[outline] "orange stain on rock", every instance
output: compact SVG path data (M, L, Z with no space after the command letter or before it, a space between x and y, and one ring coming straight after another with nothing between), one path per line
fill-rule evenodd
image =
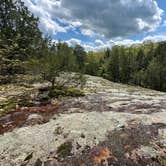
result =
M110 153L111 153L109 149L107 147L103 148L104 147L100 147L98 148L93 151L93 156L94 166L98 166L102 161L104 166L108 166L108 158L110 157Z

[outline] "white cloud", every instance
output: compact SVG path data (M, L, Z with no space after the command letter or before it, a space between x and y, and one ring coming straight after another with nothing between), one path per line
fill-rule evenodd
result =
M153 42L157 42L166 41L166 35L155 35L151 36L153 35L145 37L141 40L137 40L125 39L109 40L104 42L98 39L95 40L95 44L93 43L87 43L81 42L81 40L76 39L72 39L66 42L68 42L69 43L80 44L84 47L86 51L90 51L91 50L95 51L102 50L107 48L111 48L116 45L129 47L130 46L135 45L139 45L150 41ZM73 44L69 44L71 45Z
M150 41L155 42L166 41L166 35L152 35L154 36L151 35L146 37L141 41L143 42Z
M68 46L75 46L77 44L81 44L81 40L73 38L72 37L71 39L64 41L70 45Z
M120 36L124 36L132 34L151 31L156 29L160 23L161 19L162 11L154 0L135 0L133 4L133 0L101 0L90 0L92 1L87 0L81 1L83 0L61 0L61 6L65 12L63 13L68 13L67 18L69 17L77 19L84 24L83 25L82 28L90 30L96 33L103 34L108 38Z
M73 22L75 21L71 22L71 25L75 26L73 27L78 27L82 25L82 23L78 21Z
M58 32L66 32L66 29L64 27L60 26L54 21L50 18L48 17L44 17L40 18L40 25L39 26L43 33L44 32L46 35L47 33L53 35L51 34L56 34Z
M164 26L166 26L166 20L164 20L163 25Z
M26 6L28 6L29 10L31 10L35 15L36 16L40 18L39 22L40 20L39 26L42 32L46 34L52 35L57 33L58 32L67 32L67 31L66 27L61 26L55 21L53 19L51 15L52 14L48 12L50 11L44 10L44 6L48 8L48 9L52 9L52 5L56 5L57 7L59 6L58 2L51 1L47 0L43 1L39 1L41 2L40 5L36 5L31 1L33 0L23 0Z
M85 35L90 36L96 34L104 35L108 38L123 36L126 36L131 34L135 34L152 31L156 29L160 24L162 18L161 17L163 12L158 6L156 0L133 0L116 0L35 0L35 4L31 2L32 0L24 0L31 11L35 13L42 20L47 20L51 19L52 21L57 19L68 24L68 27L63 27L56 23L55 25L49 24L45 28L46 24L44 22L42 25L43 29L48 30L54 33L59 32L63 32L70 28L74 29L74 27L79 26L81 27L81 32ZM48 26L51 26L50 30Z
M96 41L95 39L95 44L98 45L103 45L104 43L104 42L98 39Z
M95 35L95 33L89 29L81 29L81 33L84 35L91 36Z

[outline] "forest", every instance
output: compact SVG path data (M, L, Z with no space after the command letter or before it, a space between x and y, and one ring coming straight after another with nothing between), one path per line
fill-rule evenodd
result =
M91 51L87 52L81 45L77 44L71 47L67 43L60 41L56 44L49 36L45 36L39 29L39 19L35 17L21 1L1 0L0 5L0 83L3 84L15 82L18 75L33 74L41 75L43 79L51 82L54 87L55 81L55 77L61 72L74 72L82 74L87 74L102 77L114 82L136 85L160 91L166 91L166 42L162 42L154 43L149 41L140 45L135 45L128 47L118 45L99 51Z

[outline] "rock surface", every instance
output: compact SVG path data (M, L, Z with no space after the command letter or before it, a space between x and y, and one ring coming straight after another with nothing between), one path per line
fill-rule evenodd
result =
M105 166L112 165L130 165L153 165L157 166L166 164L166 93L135 87L113 83L98 77L87 76L87 82L84 90L86 95L84 97L74 98L63 98L58 101L59 105L58 108L51 117L49 122L27 126L18 126L12 132L7 132L0 136L0 165L7 166L19 165L17 166L25 165L29 166L33 165L78 166L97 166L101 165ZM42 121L46 115L42 113L42 117L38 112L33 111L29 118L31 120L35 118ZM48 108L46 107L42 107L42 111Z

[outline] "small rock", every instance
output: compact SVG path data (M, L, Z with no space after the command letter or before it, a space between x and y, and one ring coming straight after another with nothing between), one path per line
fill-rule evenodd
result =
M33 119L39 120L43 120L43 117L41 115L37 114L31 114L30 116L29 114L28 120L35 120Z
M82 132L81 137L81 138L85 138L85 136Z
M30 116L29 114L28 120L27 118L26 124L30 125L39 124L43 122L44 120L43 116L42 116L38 114L31 114Z
M85 112L85 110L78 108L69 108L68 111L70 113L80 113Z

